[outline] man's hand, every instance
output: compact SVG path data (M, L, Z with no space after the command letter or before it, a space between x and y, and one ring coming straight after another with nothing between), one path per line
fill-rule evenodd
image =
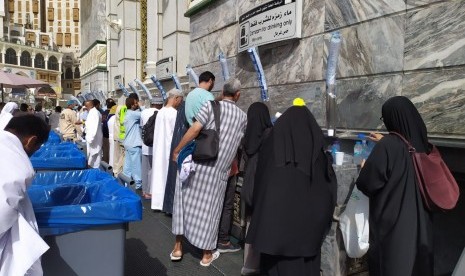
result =
M177 163L179 152L173 151L172 160L173 161Z
M384 137L382 134L378 133L370 133L369 137L368 137L371 141L378 142Z

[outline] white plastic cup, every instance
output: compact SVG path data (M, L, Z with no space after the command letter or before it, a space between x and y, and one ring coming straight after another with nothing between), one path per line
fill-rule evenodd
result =
M338 165L339 166L343 164L344 154L344 152L337 152L335 153L336 165Z
M328 135L329 137L333 137L334 135L334 129L328 129L327 132L328 130Z

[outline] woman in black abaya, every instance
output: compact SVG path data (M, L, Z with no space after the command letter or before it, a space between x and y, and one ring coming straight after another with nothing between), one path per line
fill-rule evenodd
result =
M336 180L330 159L324 152L324 137L322 132L311 112L304 106L292 106L277 121L270 135L264 142L260 150L253 195L253 212L246 243L251 243L254 249L262 254L261 264L262 270L270 275L291 276L320 275L320 249L326 233L329 229L336 201Z
M247 126L244 138L243 149L244 149L245 169L244 179L241 191L241 199L246 203L247 230L250 223L250 218L252 210L253 191L259 151L264 140L268 137L273 125L272 124L268 107L263 102L254 102L249 108L247 112ZM250 244L246 243L244 247L244 264L240 274L244 275L248 275L259 272L260 268L260 254L254 250Z
M391 134L384 137L377 143L361 171L357 183L358 188L370 198L370 236L369 263L370 275L382 276L415 275L428 276L433 274L433 257L432 224L430 214L425 208L417 185L412 158L405 143L398 137ZM400 133L410 142L417 152L429 152L426 127L419 113L411 101L405 97L397 96L386 101L382 108L382 119L388 131Z

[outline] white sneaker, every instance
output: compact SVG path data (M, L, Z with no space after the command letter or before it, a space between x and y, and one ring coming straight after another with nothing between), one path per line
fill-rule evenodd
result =
M220 256L220 252L218 251L214 251L212 254L212 259L207 263L203 263L201 259L200 261L200 265L204 267L206 267L210 266L210 264Z

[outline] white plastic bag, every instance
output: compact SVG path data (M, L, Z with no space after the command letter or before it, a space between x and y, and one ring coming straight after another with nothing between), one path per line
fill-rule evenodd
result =
M346 208L340 217L339 225L342 235L347 254L350 258L360 258L365 255L369 247L369 199L361 192L355 186L348 202Z

